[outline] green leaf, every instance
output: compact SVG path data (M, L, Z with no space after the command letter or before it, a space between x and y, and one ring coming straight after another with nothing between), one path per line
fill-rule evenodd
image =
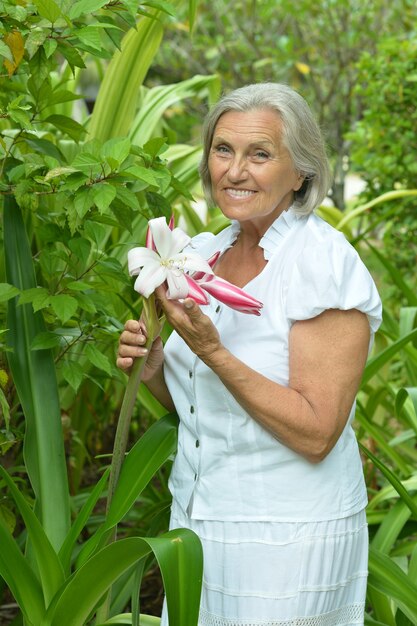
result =
M409 508L413 515L417 517L417 505L401 482L393 472L364 446L360 442L359 445L362 451L383 474L391 484L400 496L404 502Z
M178 419L175 414L168 414L153 424L132 448L126 457L122 467L118 482L105 523L104 527L109 530L122 519L134 504L135 501L157 471L176 450Z
M64 323L70 319L75 313L78 307L78 303L76 299L69 295L63 294L58 295L50 296L50 303L54 312L60 320Z
M417 623L417 586L411 582L399 566L391 559L386 555L376 550L371 547L369 555L369 572L368 585L382 593L394 599L396 603L413 623Z
M117 187L117 198L119 199L129 207L138 210L140 207L139 202L136 196L133 192L128 189L124 187Z
M100 352L96 346L92 344L87 344L85 351L85 355L93 365L100 369L104 371L110 376L112 372L111 364L107 356Z
M71 386L76 393L84 378L85 374L83 369L77 362L73 361L66 361L62 367L62 374L64 378Z
M108 3L108 0L80 0L73 4L69 12L69 16L72 20L84 15L92 13L98 10Z
M153 171L145 167L137 165L133 165L123 171L138 179L145 182L150 185L158 187L158 183Z
M0 302L5 302L14 297L20 293L19 289L7 283L0 283Z
M65 157L55 144L45 139L40 138L24 133L23 138L29 146L42 153L55 159L59 162L66 162Z
M30 538L40 576L46 606L50 603L55 593L64 581L64 573L58 557L47 537L38 519L13 481L6 471L0 465L0 474L7 484L18 507L23 519Z
M116 188L112 185L106 182L102 182L94 185L93 192L94 201L97 207L101 213L105 213L113 201L117 194Z
M25 433L24 448L26 467L36 499L35 510L52 545L57 548L61 545L69 527L69 504L67 474L62 434L61 415L53 354L49 350L33 351L30 347L37 334L47 331L42 316L34 312L31 305L18 306L14 298L8 301L7 325L10 330L7 334L7 346L13 350L6 353L13 379L25 418ZM8 196L4 200L4 210L3 215L5 260L7 281L21 290L36 288L36 283L30 247L20 209L12 197ZM34 614L31 614L30 622L34 622Z
M93 556L72 576L52 607L48 611L42 626L71 626L85 623L86 619L113 582L134 564L146 557L153 551L160 566L165 586L170 626L193 626L197 624L200 600L202 573L202 551L199 539L192 531L185 529L176 529L157 538L132 538L122 539L107 546Z
M113 138L105 142L102 149L102 154L104 159L110 157L116 161L119 165L123 163L127 158L129 156L131 145L130 139L126 137L121 139L119 138Z
M34 0L34 3L38 10L39 14L51 23L55 23L56 21L62 14L61 10L58 4L53 0Z
M0 573L9 588L21 610L28 624L40 624L45 611L45 607L41 587L39 582L6 526L0 516L0 542L1 546L0 555Z
M31 349L34 350L52 349L60 346L62 341L61 336L57 334L49 331L37 334L31 345Z
M9 47L1 40L0 41L0 56L1 56L5 58L10 62L14 62L13 56L11 51Z
M417 329L414 330L396 341L374 357L368 361L362 379L362 385L364 385L394 356L410 341L417 337Z
M107 483L110 468L107 468L100 479L93 488L86 501L79 512L63 544L59 554L65 572L69 572L70 570L72 551L78 538L86 524Z
M56 39L51 38L47 38L44 42L43 45L46 57L48 59L53 55L57 48L58 43L57 43Z
M127 135L136 111L137 95L149 68L162 40L163 28L159 20L146 18L140 20L136 29L130 29L123 39L121 52L116 52L106 70L103 81L100 87L90 121L89 128L90 136L105 141L113 137L123 137Z
M80 124L74 120L68 117L63 115L54 114L47 117L44 121L49 123L65 134L69 135L74 141L79 142L87 132L85 128Z

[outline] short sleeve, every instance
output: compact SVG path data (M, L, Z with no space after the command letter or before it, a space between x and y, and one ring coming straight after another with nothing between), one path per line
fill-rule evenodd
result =
M348 243L341 233L339 238L318 242L313 245L306 245L296 260L290 273L286 298L286 309L287 317L291 322L313 318L328 309L337 309L344 310L357 309L367 315L372 333L375 333L382 321L382 304L375 284L370 274L355 249Z

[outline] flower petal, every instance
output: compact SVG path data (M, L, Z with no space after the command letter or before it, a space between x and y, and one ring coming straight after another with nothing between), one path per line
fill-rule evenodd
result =
M170 257L171 241L172 233L168 226L164 217L150 219L148 224L156 251L157 251L162 258L166 259Z
M195 271L204 272L204 274L213 274L213 271L206 261L196 253L188 252L184 253L174 254L169 259L174 263L176 267L184 271L188 271L193 272Z
M198 304L205 305L209 303L209 298L207 295L198 284L195 280L186 274L184 274L188 284L188 290L187 298L191 298L193 300Z
M135 282L134 289L145 297L149 297L153 293L156 288L164 282L167 276L167 269L159 263L149 263L141 270L138 277Z
M189 290L188 283L183 272L177 269L171 270L168 269L166 272L168 285L167 298L176 300L186 298Z
M150 262L158 263L160 266L160 259L158 254L152 250L144 247L136 247L128 251L127 257L128 261L128 269L131 276L139 273L141 267Z
M260 315L260 310L263 306L263 304L240 288L219 277L211 276L204 282L199 282L200 287L216 298L218 300L231 308L244 313L250 313Z
M189 243L192 239L186 233L179 228L175 228L172 232L170 243L170 249L168 255L170 258L174 254L181 252Z

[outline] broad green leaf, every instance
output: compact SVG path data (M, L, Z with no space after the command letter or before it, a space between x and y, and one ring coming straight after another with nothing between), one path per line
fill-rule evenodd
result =
M102 182L94 185L94 201L97 207L102 214L107 211L116 196L117 192L116 188L112 185L106 182Z
M122 519L134 504L137 498L154 475L167 459L176 452L178 417L173 414L168 414L153 424L133 447L127 455L122 466L117 486L109 509L104 527L110 528Z
M87 45L89 47L99 51L103 49L102 41L101 40L100 29L92 25L76 30L76 34L80 41Z
M61 336L57 334L50 331L38 333L34 339L31 345L31 349L34 350L52 349L60 346L62 341Z
M164 581L170 626L197 626L202 576L202 551L199 539L193 532L185 529L176 529L157 538L130 538L119 540L107 546L88 560L70 579L47 613L41 626L74 626L74 624L83 624L100 599L118 577L135 563L146 557L153 551L159 564Z
M55 39L51 38L47 38L44 42L43 45L45 52L46 58L50 58L54 53L57 49L58 43Z
M133 165L123 171L134 177L145 182L150 185L158 186L157 180L153 171L145 167L137 165Z
M59 319L64 323L70 319L75 313L78 307L78 303L76 299L69 295L63 294L58 295L50 296L50 303L52 308Z
M96 100L89 126L90 136L105 141L113 137L123 137L127 135L136 111L137 93L147 73L149 67L158 49L162 39L163 27L158 19L143 18L139 23L136 29L131 29L123 39L121 52L117 51L113 57L107 69Z
M405 614L413 623L417 623L417 586L411 582L399 566L388 556L376 550L371 547L369 557L369 572L368 585L373 588L393 599Z
M62 14L61 10L58 4L53 0L34 0L34 3L36 6L40 15L52 23L55 23L56 21Z
M129 156L131 144L130 139L126 137L124 138L114 138L110 139L104 143L102 150L102 154L104 159L110 157L116 160L119 165L123 163L127 158Z
M69 12L70 19L75 19L85 14L89 14L98 10L108 3L108 0L80 0L73 4Z
M27 531L31 541L31 545L36 558L36 562L39 573L46 606L51 601L55 593L64 581L64 574L62 566L56 553L52 547L38 519L15 484L13 480L4 469L0 465L0 474L7 484L22 516Z
M47 117L44 121L49 123L65 134L70 136L74 141L79 142L87 132L85 128L80 124L74 120L68 117L63 115L54 114Z
M62 367L62 374L64 378L71 386L76 393L79 387L84 379L85 373L83 369L80 364L75 361L66 361Z
M1 40L0 41L0 56L1 56L8 60L9 62L13 62L13 56L11 51L9 47Z
M0 574L6 583L14 597L18 605L26 619L28 624L40 624L45 611L44 601L40 584L29 565L27 559L23 556L11 534L0 517Z
M0 302L5 302L14 297L20 293L19 289L7 283L0 283Z
M10 330L7 335L7 346L13 350L7 353L10 368L25 418L25 430L24 451L26 467L36 499L35 510L51 543L56 549L60 547L69 527L69 506L67 473L62 434L61 415L55 367L52 354L49 350L33 351L30 347L35 337L46 330L42 315L34 312L30 304L18 306L13 299L8 301L7 325ZM20 209L12 197L7 196L4 201L4 243L7 281L22 290L37 288L30 247ZM48 497L41 496L48 493Z
M100 352L96 346L92 344L88 344L85 349L85 355L93 365L100 369L104 371L110 376L112 372L111 364L107 356Z

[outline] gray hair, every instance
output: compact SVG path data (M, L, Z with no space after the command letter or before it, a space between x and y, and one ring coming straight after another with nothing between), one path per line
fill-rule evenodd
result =
M304 181L299 191L294 192L293 210L300 215L307 215L319 206L328 193L331 181L330 170L323 138L317 123L307 103L302 96L287 85L275 83L258 83L239 88L223 96L208 113L203 128L203 155L199 169L204 191L208 202L213 205L212 188L208 165L208 161L215 128L220 117L228 111L246 112L258 109L271 109L277 112L282 120L283 132L283 142L289 152L296 170L304 176Z

